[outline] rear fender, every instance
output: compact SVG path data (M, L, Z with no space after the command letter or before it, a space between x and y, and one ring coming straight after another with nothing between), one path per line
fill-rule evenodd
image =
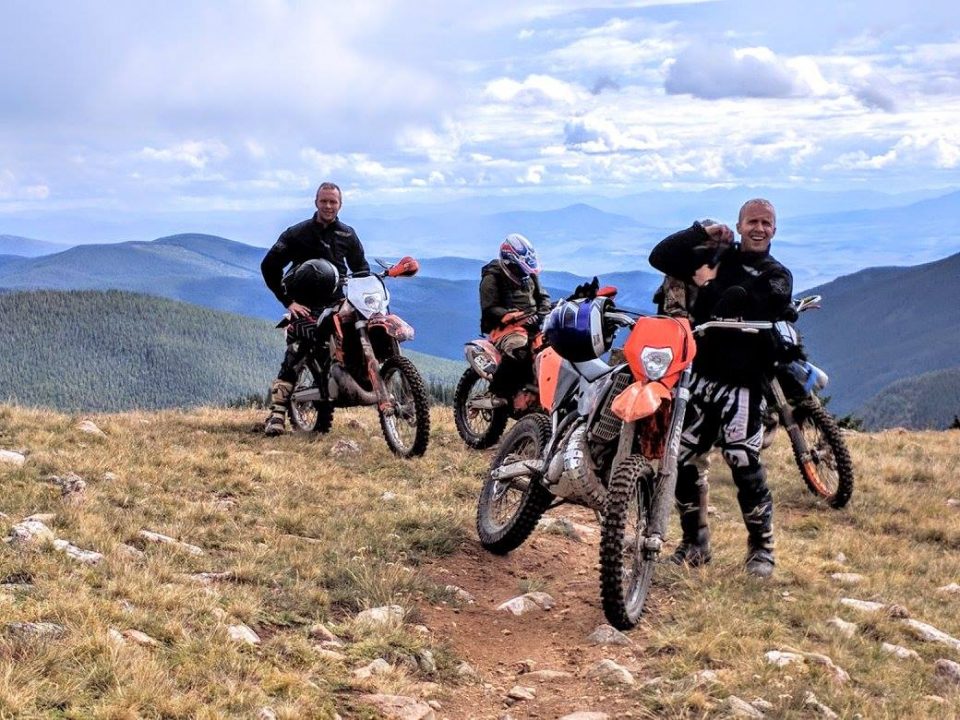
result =
M481 338L465 343L464 350L466 360L475 372L483 379L490 381L501 363L502 356L493 343L488 340Z
M661 383L639 381L631 384L616 397L611 406L611 411L625 422L633 422L653 415L660 407L663 402L672 400L671 391Z

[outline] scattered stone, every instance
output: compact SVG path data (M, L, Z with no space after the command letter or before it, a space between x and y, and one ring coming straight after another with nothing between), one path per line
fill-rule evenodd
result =
M497 607L497 610L506 611L516 616L520 616L528 612L539 609L550 610L555 604L554 598L548 594L543 592L530 592L514 598L503 603Z
M66 629L64 626L50 622L12 622L5 625L5 634L15 639L22 640L47 640L58 639L66 634Z
M132 560L140 560L145 558L146 554L140 550L128 544L120 543L116 549L118 554Z
M633 685L635 682L633 675L624 667L609 659L603 659L589 669L587 673L587 677L597 678L602 682L613 684Z
M594 711L578 711L573 713L562 716L559 720L610 720L610 716L607 713Z
M83 420L76 425L76 429L82 432L98 436L106 436L106 433L102 430L91 420Z
M346 427L350 429L363 431L367 431L369 429L366 425L355 418L350 418L345 422Z
M595 645L630 645L632 642L628 636L618 630L607 624L601 624L587 637L588 641Z
M338 640L325 640L320 643L321 647L328 649L339 649L344 647L345 645L342 641Z
M833 676L836 681L842 684L848 682L850 678L849 674L844 670L835 664L833 660L827 656L822 654L801 651L793 648L785 647L784 651L795 654L799 654L805 659L825 667Z
M229 625L227 628L228 635L233 641L250 645L258 645L261 641L258 635L250 628L244 624L238 624L236 625Z
M743 718L764 719L766 715L749 703L734 695L731 695L726 698L726 703L732 717Z
M772 712L775 708L774 704L764 699L760 698L756 698L749 703L755 708L765 713Z
M884 642L880 645L882 650L887 653L893 655L899 659L919 659L919 655L916 651L900 646Z
M833 573L830 577L842 585L855 585L864 581L864 576L856 573Z
M63 477L52 475L47 478L47 481L52 483L59 487L61 493L61 497L68 502L78 503L83 501L85 492L88 484L79 476L72 472L70 472Z
M960 500L953 498L949 498L946 502L947 506L955 508L960 508Z
M192 555L204 555L205 551L200 547L151 531L144 529L138 532L138 537L152 543L172 545Z
M257 720L277 720L277 716L274 710L270 707L262 707L258 712L256 716Z
M584 525L576 523L566 518L547 517L541 519L538 523L537 528L541 531L564 536L578 542L584 542L584 536L591 536L597 532L594 528Z
M955 686L960 686L960 663L955 662L947 659L938 659L934 664L935 677L939 680Z
M118 630L114 628L110 628L108 631L108 639L115 644L122 645L126 642L122 633Z
M335 662L343 662L347 659L345 655L334 650L333 650L320 647L315 649L316 654L320 657Z
M48 528L43 522L27 520L13 525L10 531L11 540L10 544L15 547L24 547L40 545L53 542L55 538L53 531Z
M79 562L86 564L94 565L99 563L104 559L104 555L95 551L84 550L65 540L57 539L52 542L55 548L67 554L67 556Z
M952 583L938 588L938 592L942 593L951 594L960 594L960 584Z
M377 658L365 666L357 669L353 671L353 675L358 679L366 679L376 675L381 675L390 672L393 668L387 661L382 658Z
M437 666L432 651L425 649L421 649L416 654L416 665L422 673L429 674L433 674L437 672Z
M322 623L316 623L308 629L308 638L319 641L335 641L339 643L339 638L333 633Z
M385 491L381 496L381 500L385 502L391 502L397 500L397 494L391 491Z
M30 521L34 521L46 524L53 522L57 516L55 513L36 513L31 515L24 519L24 522Z
M530 701L536 698L535 688L517 685L513 687L508 691L507 696L508 698L519 701Z
M456 669L456 674L461 677L468 678L476 678L478 677L476 669L471 665L464 661L459 664Z
M921 699L941 705L946 704L946 699L940 696L934 695L924 695Z
M102 475L102 480L105 482L115 482L119 480L119 476L112 472L108 471Z
M454 585L448 585L444 588L447 593L453 595L458 600L466 604L475 604L476 599L473 595L461 587Z
M862 612L871 613L878 612L885 609L887 607L885 604L876 602L847 598L841 598L840 602L841 604Z
M960 653L960 640L949 635L931 625L912 619L908 619L904 621L918 636L924 640L936 642L946 645L955 651Z
M836 628L839 634L847 638L853 637L856 633L858 628L857 624L846 621L838 617L834 617L827 621L827 625Z
M804 659L802 654L790 652L784 652L776 650L772 650L765 653L765 657L768 663L777 667L782 668L793 663L803 663Z
M839 717L832 709L820 702L812 692L806 691L803 702L804 706L810 708L816 712L822 717L826 718L829 720L837 720Z
M12 465L16 467L20 467L24 465L26 458L23 454L15 451L5 450L0 450L0 463Z
M121 634L123 638L128 639L141 646L155 647L159 647L161 643L147 634L135 629L128 629Z
M838 564L845 565L847 562L847 556L842 552L838 552L834 559Z
M523 675L525 680L536 680L542 682L571 679L573 677L572 673L561 671L547 669L531 671Z
M360 446L356 441L348 439L339 439L330 449L329 454L334 455L359 455L362 451Z
M364 694L357 697L359 702L373 706L388 720L436 720L436 714L430 706L411 697L381 694Z
M695 685L702 685L715 684L720 682L718 672L709 669L705 669L692 674L691 679Z
M887 607L888 614L891 618L900 619L909 618L910 614L906 608L900 605L894 604Z
M404 609L398 605L392 605L373 608L360 612L355 618L355 622L362 625L377 626L400 624L404 616Z

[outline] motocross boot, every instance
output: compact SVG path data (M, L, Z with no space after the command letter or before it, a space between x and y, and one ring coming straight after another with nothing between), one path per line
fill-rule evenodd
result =
M271 411L264 425L264 434L269 437L277 436L283 434L285 430L285 421L288 402L293 389L292 383L278 379L273 382L271 389Z
M701 507L705 508L707 501L707 481L705 473L701 476L695 466L687 465L680 468L678 475L677 504L682 531L682 540L668 560L674 564L698 567L710 562L712 555L710 547L710 533L706 521L706 513L701 511Z
M748 574L762 578L769 578L773 573L775 564L772 525L772 502L764 502L755 507L752 511L743 514L748 531L747 545L748 549L745 561L745 570Z

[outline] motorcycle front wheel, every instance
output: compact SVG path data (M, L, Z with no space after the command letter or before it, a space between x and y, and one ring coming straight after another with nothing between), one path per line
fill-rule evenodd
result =
M334 411L334 405L328 401L318 401L298 402L291 400L288 406L288 412L291 424L297 431L327 433L331 429ZM316 369L308 363L304 363L299 367L297 379L294 385L294 392L318 386L320 378L315 377Z
M631 455L617 465L611 476L604 513L602 517L600 550L601 596L604 613L611 625L621 630L633 628L642 614L660 551L644 549L646 529L655 512L654 503L671 503L674 499L653 492L654 469L642 455Z
M454 414L455 424L459 434L469 448L476 449L486 449L495 444L502 434L509 418L509 410L507 406L488 409L472 407L472 403L479 398L492 399L488 381L480 377L473 368L466 368L457 385L454 398Z
M531 474L498 482L488 475L478 498L477 517L477 530L480 541L484 548L496 554L505 554L520 546L531 533L554 496ZM505 436L490 466L490 472L504 465L525 460L539 460L551 436L551 425L548 416L538 413L526 416L518 421Z
M794 413L796 423L800 429L810 457L809 462L803 459L804 448L798 447L796 442L792 442L795 460L808 489L814 494L824 499L832 508L841 509L848 503L852 495L854 483L853 464L841 431L833 416L816 400L806 400L797 407Z
M420 456L424 454L428 446L430 427L429 400L425 385L415 365L407 357L395 356L387 359L380 368L380 373L389 394L393 402L393 412L388 414L381 410L379 414L381 427L385 440L393 453L402 458Z

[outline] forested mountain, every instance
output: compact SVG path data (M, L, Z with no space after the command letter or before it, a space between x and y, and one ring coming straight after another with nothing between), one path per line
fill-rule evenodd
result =
M827 391L832 397L831 409L841 414L856 412L863 403L894 382L921 374L960 366L957 343L960 338L960 253L935 262L913 267L867 269L810 290L823 296L822 310L804 313L798 324L813 361L829 373L831 381Z
M13 235L0 234L0 255L14 255L24 257L33 257L65 251L70 246Z
M30 405L46 405L65 410L113 411L140 408L148 409L224 403L253 395L264 395L278 369L284 346L283 334L267 322L145 295L116 291L33 291L0 294L0 400ZM414 353L408 353L426 378L441 378L448 383L455 382L462 366Z
M915 429L943 429L949 427L956 417L960 415L960 366L928 373L895 382L870 399L859 412L866 429L888 428L898 426Z

